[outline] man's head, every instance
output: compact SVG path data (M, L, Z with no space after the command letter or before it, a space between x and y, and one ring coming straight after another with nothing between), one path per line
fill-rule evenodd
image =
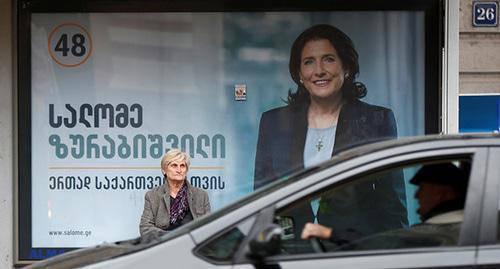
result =
M451 163L441 163L437 164L424 165L409 182L419 186L415 196L419 201L420 206L418 211L423 221L430 217L429 214L439 206L445 203L450 203L456 206L461 206L462 208L465 203L465 199L468 181L468 174L464 171Z

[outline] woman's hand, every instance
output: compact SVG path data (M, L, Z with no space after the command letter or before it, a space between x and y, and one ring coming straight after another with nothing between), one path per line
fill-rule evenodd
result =
M307 240L311 238L312 237L323 239L328 239L331 237L332 233L332 229L328 227L319 224L307 223L306 224L302 232L301 237L302 239Z

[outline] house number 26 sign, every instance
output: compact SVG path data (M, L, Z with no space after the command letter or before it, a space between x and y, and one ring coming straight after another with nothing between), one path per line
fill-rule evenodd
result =
M473 25L477 27L493 27L498 25L498 2L492 1L475 1L473 4Z

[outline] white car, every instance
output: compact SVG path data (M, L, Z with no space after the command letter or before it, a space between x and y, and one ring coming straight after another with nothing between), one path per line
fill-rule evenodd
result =
M32 264L29 268L183 268L411 268L500 268L500 237L498 231L500 172L500 135L487 135L428 136L387 141L364 146L341 153L325 163L282 178L235 203L160 237L141 238L77 250ZM454 228L438 229L411 237L406 233L421 224L417 212L418 204L414 197L416 187L408 182L422 166L431 163L450 163L467 169L469 182L463 220ZM361 235L340 245L330 240L313 240L307 241L300 239L302 223L293 212L308 208L317 200L323 208L319 210L333 218L354 221L351 226L382 227L386 228ZM405 222L397 223L384 215L384 209L376 205L383 200L390 207L394 201L388 193L377 192L382 185L395 175L399 178L405 198L399 202L406 205ZM340 203L353 210L333 214L328 210L336 207ZM366 193L358 192L359 186L370 186Z

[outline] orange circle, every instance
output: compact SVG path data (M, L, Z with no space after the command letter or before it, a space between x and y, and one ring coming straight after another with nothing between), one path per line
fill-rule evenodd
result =
M92 48L93 48L91 35L89 33L85 28L80 25L76 23L63 23L58 26L49 34L48 41L48 50L51 57L56 63L62 66L67 67L76 67L86 62L90 56L92 52ZM83 60L78 63L74 64L65 64L59 61L56 56L55 56L51 50L51 44L52 36L61 28L65 26L74 26L82 30L87 36L89 40L89 51L87 55Z

